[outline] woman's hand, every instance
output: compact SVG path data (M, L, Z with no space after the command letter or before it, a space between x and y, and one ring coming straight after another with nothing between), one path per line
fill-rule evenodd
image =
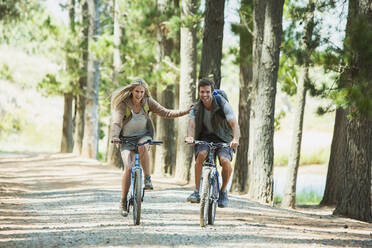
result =
M187 110L187 113L189 113L194 105L195 104L191 104Z
M112 138L111 142L116 145L117 148L119 148L120 140L119 138Z

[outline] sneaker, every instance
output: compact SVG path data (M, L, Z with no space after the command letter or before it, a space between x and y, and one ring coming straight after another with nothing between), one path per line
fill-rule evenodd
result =
M197 190L195 189L193 193L187 198L187 201L193 203L200 203L200 199L199 190Z
M147 190L153 190L153 186L151 180L151 176L145 176L145 185L144 189Z
M127 206L127 199L122 199L120 200L119 213L124 217L126 217L128 215Z
M222 190L219 192L218 207L222 208L227 207L228 203L228 197L227 190Z

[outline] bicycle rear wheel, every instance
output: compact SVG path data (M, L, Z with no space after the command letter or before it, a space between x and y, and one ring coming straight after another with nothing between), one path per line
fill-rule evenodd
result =
M141 175L140 170L135 170L134 174L133 195L133 223L134 225L138 225L140 224L141 210L141 190Z
M207 225L208 223L208 217L209 207L210 199L209 201L210 193L210 189L211 187L209 177L210 177L211 169L209 168L203 168L203 172L202 177L203 178L202 183L202 187L200 201L200 226L203 227Z
M218 190L218 185L216 181L216 179L219 180L217 179L219 178L214 178L214 182L210 184L210 201L208 215L208 224L213 225L214 223L216 212L217 201L219 193Z

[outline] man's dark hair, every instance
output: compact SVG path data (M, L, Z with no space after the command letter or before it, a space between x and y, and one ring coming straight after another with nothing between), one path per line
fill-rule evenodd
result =
M214 85L215 85L213 80L209 78L204 78L200 80L198 84L198 89L199 91L200 87L207 86L211 86L211 90L213 93L214 89Z

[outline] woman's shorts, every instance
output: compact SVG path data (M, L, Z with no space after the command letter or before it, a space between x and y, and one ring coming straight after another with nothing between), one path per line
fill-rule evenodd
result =
M149 136L145 135L143 136L137 136L129 137L125 137L125 139L132 142L136 144L140 139L144 138L144 140L151 140L153 139ZM125 143L126 144L121 144L121 152L125 150L133 151L135 150L135 146L131 144Z

